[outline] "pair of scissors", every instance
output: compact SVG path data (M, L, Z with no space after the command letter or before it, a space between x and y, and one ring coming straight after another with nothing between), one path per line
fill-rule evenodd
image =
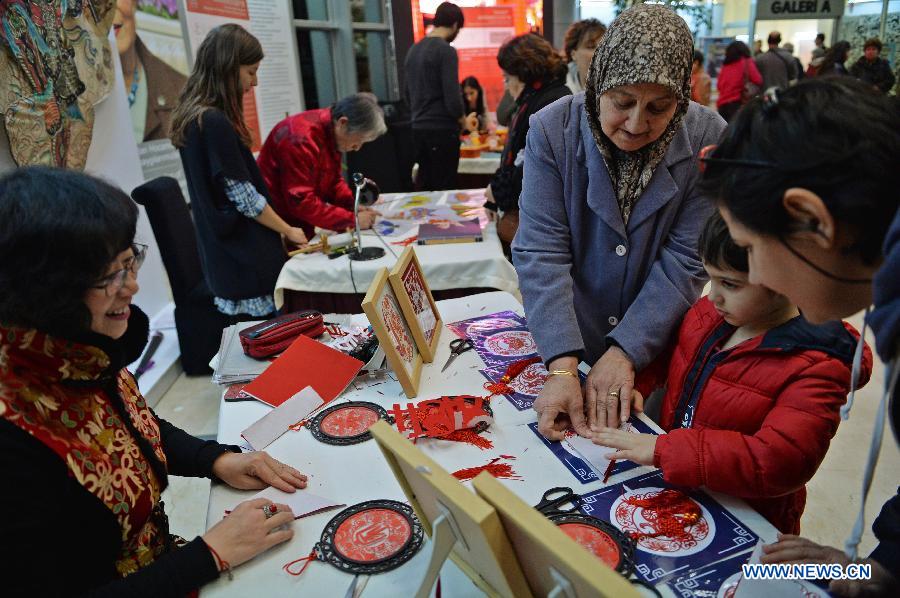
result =
M563 514L576 512L581 499L581 495L577 494L569 487L554 487L544 492L542 499L534 508L546 516L563 513Z
M444 372L454 360L457 357L461 354L466 352L474 348L474 346L470 340L466 339L456 339L450 342L451 353L450 356L440 372Z

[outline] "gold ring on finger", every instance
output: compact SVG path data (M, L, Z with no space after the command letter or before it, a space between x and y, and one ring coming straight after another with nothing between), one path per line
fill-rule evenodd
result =
M609 391L607 396L610 396L618 398L619 396L619 391L617 390L612 390L614 391Z

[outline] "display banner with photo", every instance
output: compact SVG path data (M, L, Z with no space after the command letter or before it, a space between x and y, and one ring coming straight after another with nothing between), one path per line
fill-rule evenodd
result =
M181 185L183 194L187 197L186 184L179 154L169 140L171 118L187 79L188 69L187 51L184 41L177 0L117 0L112 29L122 71L124 88L128 102L131 126L138 148L144 180L148 180L161 176L175 177Z
M260 40L265 56L258 71L258 84L253 93L244 95L244 117L253 139L251 150L257 152L269 131L286 116L303 110L299 78L299 72L289 3L266 0L184 0L185 20L192 57L209 31L217 26L228 23L240 24Z
M508 6L484 7L463 8L465 25L452 44L459 54L459 77L461 81L469 76L474 76L484 89L486 109L491 112L495 111L504 91L502 72L497 63L497 52L504 42L516 35L515 21L513 8Z

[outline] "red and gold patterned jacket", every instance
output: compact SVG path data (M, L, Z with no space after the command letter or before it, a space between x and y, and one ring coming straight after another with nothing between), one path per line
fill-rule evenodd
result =
M66 463L69 475L105 505L115 516L121 529L121 550L115 565L119 574L125 576L151 563L164 552L168 541L168 530L159 508L160 495L165 482L153 468L166 465L166 457L162 449L159 424L138 389L133 376L124 368L110 373L110 357L100 348L59 339L39 331L13 327L0 327L0 416L40 441ZM150 448L158 464L153 464L142 451L139 442Z

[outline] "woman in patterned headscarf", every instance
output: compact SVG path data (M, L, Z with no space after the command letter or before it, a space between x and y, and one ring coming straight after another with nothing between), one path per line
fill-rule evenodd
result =
M549 438L560 438L564 429L572 425L579 434L590 437L592 427L617 426L630 412L635 374L653 361L703 287L705 275L697 253L697 237L711 207L695 190L698 151L717 140L726 124L716 113L689 100L693 39L685 22L667 7L643 4L625 11L613 22L594 54L585 93L561 99L533 117L525 154L525 171L520 202L520 227L512 248L531 331L551 374L535 404L541 432ZM593 366L583 392L575 370L581 358ZM642 408L641 396L635 393L635 408Z

